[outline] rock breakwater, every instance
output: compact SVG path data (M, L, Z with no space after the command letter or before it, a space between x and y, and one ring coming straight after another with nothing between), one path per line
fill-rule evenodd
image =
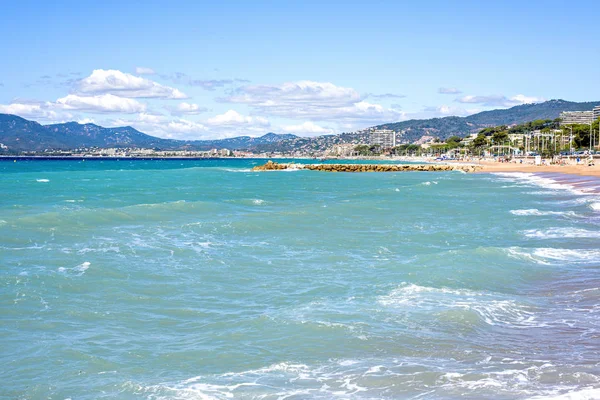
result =
M280 163L269 161L266 164L254 167L253 171L285 170L292 169L303 169L330 172L392 172L425 171L429 172L448 171L452 171L475 172L481 169L481 166L473 165L459 165L437 164L307 164L285 163Z

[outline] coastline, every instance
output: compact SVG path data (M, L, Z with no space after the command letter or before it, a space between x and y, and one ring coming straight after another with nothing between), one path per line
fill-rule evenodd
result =
M591 177L600 178L600 165L589 166L581 164L579 165L574 164L564 165L537 165L529 164L507 163L502 163L490 161L482 161L476 164L482 167L477 173L517 172L528 173L550 173L585 176Z
M448 160L438 164L470 166L480 167L472 173L497 173L510 172L533 173L546 173L572 175L600 178L600 165L589 166L583 163L579 164L572 163L565 165L535 165L531 162L523 163L502 163L490 160L483 160L475 162L453 161ZM141 156L129 157L102 157L85 155L73 156L46 156L0 155L0 162L5 161L62 160L118 161L149 160L215 160L238 159L285 159L310 160L313 158L289 157L178 157L145 157ZM360 160L387 161L391 162L398 161L414 163L419 162L430 164L435 164L435 160L427 157L347 157L345 158L327 158L327 160L339 160L339 164L344 164L344 160Z

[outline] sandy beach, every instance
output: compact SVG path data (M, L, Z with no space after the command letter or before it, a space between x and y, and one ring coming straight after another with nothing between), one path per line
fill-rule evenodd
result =
M480 165L484 168L478 172L482 173L505 172L547 173L568 174L595 177L600 177L600 165L589 166L584 164L556 165L540 165L513 163L503 163L492 161L481 161L476 165Z

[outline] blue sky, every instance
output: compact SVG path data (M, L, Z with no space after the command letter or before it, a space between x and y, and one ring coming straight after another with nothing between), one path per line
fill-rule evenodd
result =
M21 1L3 5L0 27L0 112L16 114L44 123L69 121L92 122L105 126L130 125L144 132L161 137L198 139L291 132L304 136L351 131L382 123L410 119L472 114L479 111L558 98L574 101L600 100L600 3L591 1L422 1L415 2L385 1L364 2L302 1L147 2L135 4L124 1L89 2L85 1Z

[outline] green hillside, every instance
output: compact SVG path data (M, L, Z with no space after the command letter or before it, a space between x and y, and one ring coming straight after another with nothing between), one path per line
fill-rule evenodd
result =
M404 131L403 139L412 142L425 135L435 136L444 139L455 135L464 136L490 126L518 124L540 119L557 119L562 111L588 111L599 105L600 101L592 102L571 102L563 100L551 100L541 103L520 105L507 109L501 109L481 112L467 117L454 117L436 118L424 120L413 120L379 125L377 128L383 128Z

